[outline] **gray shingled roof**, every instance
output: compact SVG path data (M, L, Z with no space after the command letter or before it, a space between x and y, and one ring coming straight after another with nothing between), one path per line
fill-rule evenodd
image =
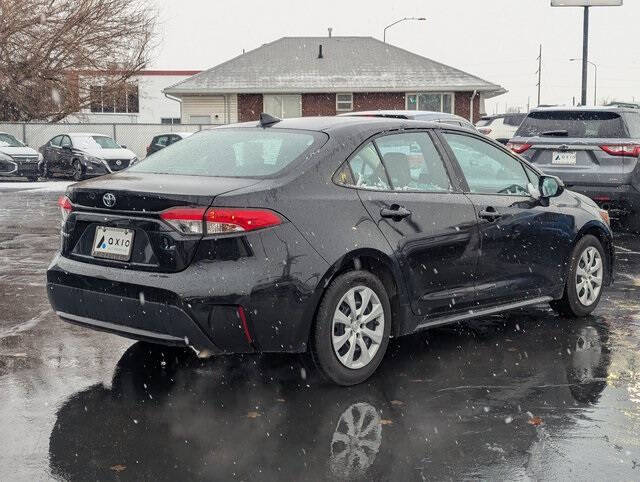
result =
M477 90L485 93L487 97L506 92L502 87L462 71L369 37L283 37L184 80L163 90L170 95L241 93L363 92L390 91L404 92L419 91L468 91ZM318 58L319 45L323 46L323 59Z

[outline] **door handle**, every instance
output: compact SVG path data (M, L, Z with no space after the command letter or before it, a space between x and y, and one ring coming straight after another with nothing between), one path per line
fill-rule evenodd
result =
M492 222L501 217L502 217L502 214L498 213L493 207L489 206L485 210L481 210L478 214L480 218L488 220L490 222Z
M380 210L380 216L383 218L390 218L395 221L399 221L409 216L413 213L407 209L401 206L393 204L389 208L385 207Z

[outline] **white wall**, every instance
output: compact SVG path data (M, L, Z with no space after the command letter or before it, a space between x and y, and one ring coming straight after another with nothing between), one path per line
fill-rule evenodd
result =
M139 101L139 113L93 113L88 109L84 109L79 115L69 116L65 121L74 122L101 123L160 123L162 118L181 118L180 102L164 97L163 89L189 77L184 75L179 76L173 75L140 75L131 80L138 83Z
M186 124L194 122L192 116L196 116L199 118L207 115L211 119L207 122L214 123L234 123L238 121L237 110L237 94L231 95L197 96L186 96L182 97L182 123Z

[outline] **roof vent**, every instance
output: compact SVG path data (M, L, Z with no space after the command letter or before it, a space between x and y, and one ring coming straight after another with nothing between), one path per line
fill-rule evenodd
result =
M328 37L331 38L332 36L332 29L333 31L332 27L329 27L328 30Z
M319 46L318 57L316 58L321 59L323 59L324 58L323 53L323 46L321 43Z

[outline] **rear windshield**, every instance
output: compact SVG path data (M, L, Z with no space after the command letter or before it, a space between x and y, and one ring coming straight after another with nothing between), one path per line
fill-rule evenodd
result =
M635 139L640 139L640 112L636 113L637 112L628 112L622 114L626 122L627 128L631 137Z
M481 119L476 123L476 127L482 127L490 125L493 119L489 118L487 119Z
M218 129L198 133L153 154L141 162L133 166L129 170L138 172L227 177L261 177L274 175L295 160L307 153L315 143L319 144L326 140L326 135L304 131L289 131L282 129L242 128L236 129L226 128Z
M515 135L519 137L548 136L579 138L629 138L628 132L620 115L614 112L582 111L540 111L530 113L520 126Z

